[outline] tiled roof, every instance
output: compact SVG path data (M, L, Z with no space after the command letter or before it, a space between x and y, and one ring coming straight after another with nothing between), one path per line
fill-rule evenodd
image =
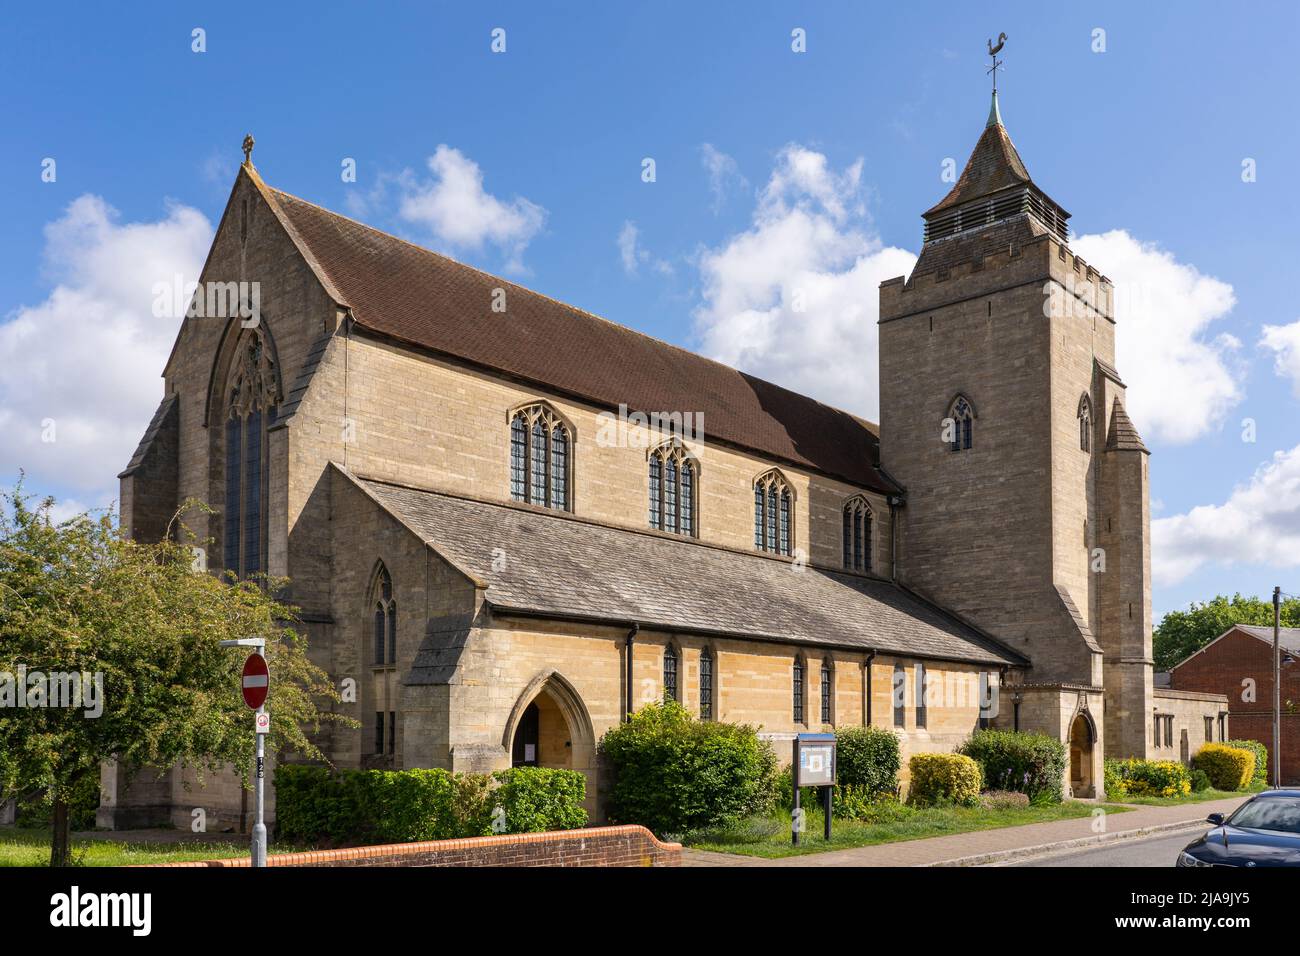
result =
M923 214L927 217L970 200L986 196L1005 188L1033 182L1005 127L999 123L985 127L955 186L942 200Z
M1113 404L1106 445L1106 450L1129 450L1148 451L1143 443L1135 426L1127 414L1120 400L1116 398Z
M707 545L662 534L621 529L559 514L418 490L348 475L370 496L448 561L486 586L485 599L496 609L546 617L641 625L646 629L706 634L865 650L992 665L1024 665L1023 657L888 581L806 567L798 571L790 561Z
M609 321L382 232L265 185L254 171L249 173L333 298L348 308L359 327L405 343L459 359L611 409L625 403L631 411L702 414L704 436L886 493L898 490L878 469L878 428L853 415ZM506 313L493 312L494 290L505 289Z
M178 408L178 402L175 393L166 396L162 399L126 468L117 477L124 478L134 473L143 463L160 430L170 415L174 414Z

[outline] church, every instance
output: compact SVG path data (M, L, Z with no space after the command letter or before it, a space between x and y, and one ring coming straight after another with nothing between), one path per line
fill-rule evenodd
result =
M1102 797L1102 755L1185 760L1223 721L1225 697L1153 687L1148 451L1125 410L1125 386L1116 364L1111 282L1069 249L1068 213L1031 178L1002 121L995 91L987 121L952 191L924 213L923 245L912 273L880 284L878 425L376 230L267 184L246 152L202 273L200 288L258 288L258 310L186 318L163 371L162 399L120 481L122 526L137 539L157 539L185 499L209 501L215 513L188 515L213 573L286 576L315 660L356 697L338 706L362 727L325 729L320 747L337 767L491 770L524 764L583 771L595 820L606 784L597 747L601 735L645 703L671 696L700 719L755 724L786 761L794 734L868 724L897 731L904 755L953 749L982 725L1050 734L1068 746L1067 789L1077 797ZM243 825L249 806L233 778L189 792L181 768L125 781L105 765L101 825L188 824L193 806Z

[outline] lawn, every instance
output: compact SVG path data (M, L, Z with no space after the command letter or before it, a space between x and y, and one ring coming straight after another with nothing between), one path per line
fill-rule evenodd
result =
M1123 804L1149 806L1170 806L1236 798L1240 798L1243 802L1254 794L1262 791L1265 787L1256 787L1241 791L1227 791L1211 788L1183 796L1169 797L1145 796L1126 796L1119 799Z
M832 840L823 840L823 819L819 809L808 808L806 829L799 847L791 846L789 811L778 811L769 816L754 817L734 827L694 831L679 838L685 845L695 849L768 858L775 858L867 846L982 830L1090 816L1100 805L1076 801L1066 801L1058 804L1002 809L952 807L911 810L902 808L897 819L876 823L837 819L833 821ZM1107 813L1124 812L1132 808L1105 804Z
M104 836L78 837L73 840L73 865L90 866L122 866L238 857L249 854L248 838L241 838L237 841L132 843L114 842L106 832ZM7 828L0 828L0 866L48 866L50 851L50 833L48 829ZM272 853L290 849L272 846Z

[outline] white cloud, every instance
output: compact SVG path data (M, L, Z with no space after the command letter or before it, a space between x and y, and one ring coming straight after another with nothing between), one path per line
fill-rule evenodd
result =
M884 279L910 273L916 257L906 250L884 246L869 228L861 195L861 159L840 173L831 169L825 156L794 144L784 147L761 195L750 227L699 257L704 302L695 310L696 329L706 355L841 408L875 419L878 415L877 354L878 285Z
M733 190L743 190L748 188L748 182L740 172L737 163L732 157L716 149L712 144L704 143L701 147L701 161L709 176L710 190L713 196L712 211L717 214L725 202L728 194Z
M1300 567L1300 445L1288 451L1277 451L1271 460L1257 470L1248 482L1235 488L1223 504L1198 506L1185 513L1152 521L1154 579L1158 585L1176 584L1204 566L1244 564L1288 568Z
M631 221L625 221L616 240L625 273L632 278L638 276L640 265L648 265L657 272L665 276L673 274L673 266L666 261L653 257L650 252L641 246L639 228Z
M398 212L403 219L428 229L437 240L453 248L475 251L489 243L503 250L508 257L507 268L523 272L522 255L528 244L544 226L546 209L520 196L507 203L484 191L481 167L458 150L444 144L426 161L433 178L421 180L407 170L395 179L401 191Z
M91 504L100 505L117 496L115 476L126 464L162 395L160 376L180 320L153 316L154 284L171 283L178 274L191 284L198 278L213 232L210 222L197 209L170 204L163 219L151 222L119 224L118 215L102 198L87 194L71 202L63 216L45 227L45 270L54 287L42 303L12 309L0 329L0 480L9 481L21 467L31 476L29 491L36 492L51 484L93 493Z
M1228 315L1236 303L1232 286L1202 272L1154 244L1140 241L1122 229L1098 235L1084 235L1071 242L1075 251L1111 279L1115 286L1117 366L1127 385L1127 408L1144 439L1184 444L1220 427L1229 411L1242 399L1239 341L1230 335L1211 331L1212 324Z
M1300 320L1285 326L1275 326L1267 325L1263 327L1260 344L1274 351L1274 367L1278 376L1290 379L1294 396L1300 399Z

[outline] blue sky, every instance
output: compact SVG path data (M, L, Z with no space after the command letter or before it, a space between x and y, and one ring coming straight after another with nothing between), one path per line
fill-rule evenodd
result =
M1136 293L1124 373L1151 458L1158 552L1157 613L1224 591L1300 590L1300 308L1291 292L1299 201L1292 167L1300 150L1294 61L1300 18L1290 5L1261 3L1231 14L1209 4L1050 4L658 3L29 5L10 19L0 45L7 68L0 172L6 184L0 255L0 425L15 439L0 461L7 474L26 467L30 485L89 506L107 498L161 390L155 353L175 327L154 319L136 352L97 345L76 305L126 283L142 248L156 249L160 261L192 261L220 214L249 129L258 137L254 160L267 182L611 318L874 416L874 342L818 353L818 333L874 323L873 287L920 246L920 213L944 194L943 159L964 163L988 111L985 38L1007 31L1002 116L1035 180L1069 211L1089 261ZM780 282L745 272L747 253L786 263L803 226L818 240L785 278L826 288L826 326L792 327ZM482 192L464 217L438 186L479 176ZM151 396L123 406L116 431L86 412L136 388ZM28 439L49 406L60 426L59 453ZM78 371L77 347L112 361L124 381ZM147 280L122 293L124 330L149 303ZM76 454L77 435L93 432L95 453ZM356 159L357 182L341 182L341 161ZM506 52L490 51L492 29L505 29ZM806 30L807 52L792 52L792 29ZM41 181L43 159L56 160L56 181ZM193 29L205 30L206 52L191 50ZM758 327L766 349L738 344ZM641 181L644 158L655 160L655 182ZM1245 159L1255 160L1256 181L1242 182ZM1255 421L1255 442L1241 440L1245 418Z

